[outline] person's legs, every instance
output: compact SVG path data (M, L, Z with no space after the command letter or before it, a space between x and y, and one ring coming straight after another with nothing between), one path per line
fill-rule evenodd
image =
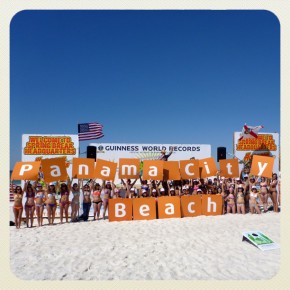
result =
M76 217L76 206L74 202L72 202L71 207L71 221L75 221Z
M108 199L104 199L103 204L103 219L105 219L105 215L108 205Z
M246 213L245 208L245 204L242 204L241 206L241 210L242 214L245 214Z
M33 227L34 218L35 206L32 206L30 209L29 216L30 214L31 227Z
M63 206L61 202L60 204L60 222L62 225L63 221Z
M47 207L47 214L48 220L48 224L51 225L51 220L52 212L51 208L47 203L46 209Z
M18 230L19 227L19 210L18 210L14 208L13 209L14 215L15 225Z
M259 208L258 204L256 204L255 209L257 214L261 214L260 208Z
M101 205L102 207L102 202L99 202L97 206L97 217L98 221L100 217Z
M235 214L236 212L236 206L237 205L233 204L232 209L232 213Z
M39 209L40 220L39 218L40 222L40 226L43 226L43 216L44 206L42 205Z
M40 226L40 216L39 211L40 207L36 205L36 213L38 226Z
M22 208L18 210L18 229L20 229L22 217L23 208Z
M84 221L87 221L88 220L90 205L90 203L84 203L83 205L83 209Z
M65 206L65 215L66 221L68 224L68 214L69 204L68 202Z
M54 224L55 215L56 211L56 206L55 204L52 208L52 224Z
M27 205L25 205L25 214L26 222L26 226L29 227L29 209Z
M277 196L277 192L275 191L273 191L271 195L271 197L273 204L273 208L274 212L278 212L279 211L278 207Z
M94 203L93 202L94 214L94 219L93 217L94 221L96 219L97 209L98 208L98 204Z

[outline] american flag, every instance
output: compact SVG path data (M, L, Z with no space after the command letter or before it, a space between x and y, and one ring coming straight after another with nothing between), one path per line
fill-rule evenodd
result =
M103 137L104 135L102 131L103 126L100 124L95 122L93 123L88 123L78 124L78 131L79 141L89 140L94 139L98 139Z

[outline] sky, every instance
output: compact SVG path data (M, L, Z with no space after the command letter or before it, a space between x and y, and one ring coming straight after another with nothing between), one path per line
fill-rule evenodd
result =
M10 170L21 158L22 134L77 134L77 124L97 121L103 125L104 137L98 140L84 141L80 143L82 153L90 143L203 144L210 144L212 156L216 158L217 147L226 147L229 153L233 153L233 133L241 130L245 123L251 126L263 125L261 132L280 132L280 25L276 15L264 10L243 10L214 11L210 10L110 11L58 11L54 10L38 11L26 10L15 15L10 24Z

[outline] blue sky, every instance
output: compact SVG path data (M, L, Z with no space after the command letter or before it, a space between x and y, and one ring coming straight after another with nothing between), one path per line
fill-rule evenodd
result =
M161 143L212 144L212 156L216 158L216 149L221 146L226 147L228 152L233 152L233 132L241 130L244 123L251 125L264 125L262 132L280 132L280 24L275 15L266 11L177 11L21 11L11 20L10 33L11 92L10 99L10 168L13 169L15 162L21 161L21 134L77 134L77 124L96 121L104 125L104 138L97 141L107 143ZM81 142L81 152L85 151L88 144L96 141Z

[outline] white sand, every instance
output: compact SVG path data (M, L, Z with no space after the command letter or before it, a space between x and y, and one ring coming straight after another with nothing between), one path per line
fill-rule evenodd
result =
M280 261L280 249L263 252L254 246L246 242L242 242L242 231L260 230L276 242L280 244L280 214L269 212L261 215L229 215L209 217L203 216L193 218L163 219L148 221L110 222L106 220L84 222L29 228L22 227L19 231L14 227L10 227L11 243L11 268L18 278L28 280L166 280L170 279L181 280L243 280L270 279L278 273Z

